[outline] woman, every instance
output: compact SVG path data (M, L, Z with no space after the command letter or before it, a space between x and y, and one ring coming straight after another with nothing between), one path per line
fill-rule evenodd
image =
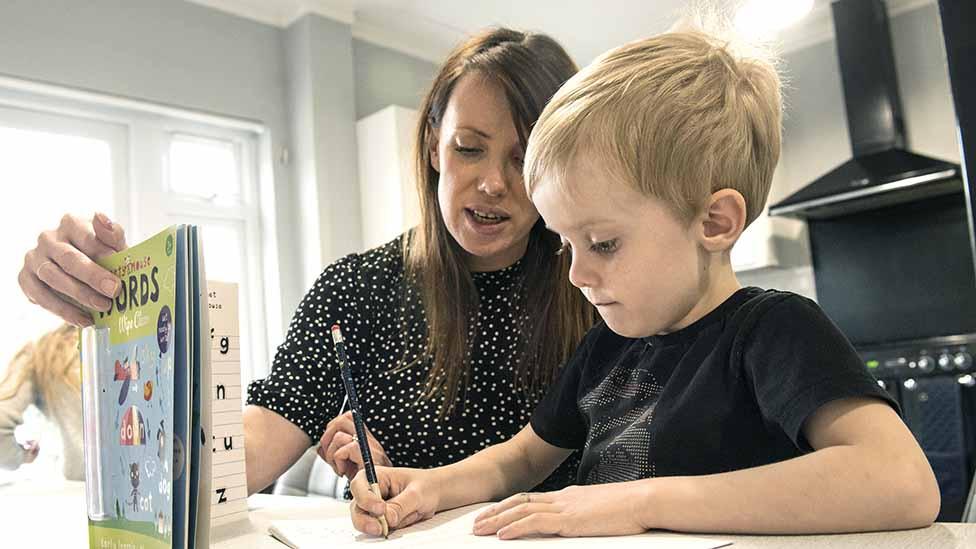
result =
M65 324L41 337L36 343L29 343L15 355L0 386L0 468L13 469L35 460L41 447L36 440L20 444L14 438L14 429L23 423L22 416L27 406L34 405L59 428L63 445L63 473L67 480L84 480L80 384L80 361L77 348L79 331L73 326Z
M422 221L418 227L382 247L341 259L326 269L300 303L267 378L251 383L244 417L250 494L267 486L315 441L320 441L320 453L337 472L351 477L358 470L359 452L350 415L339 415L344 394L328 332L332 323L341 322L371 433L368 440L377 463L427 468L451 463L511 437L524 425L543 392L593 321L593 310L567 282L568 261L555 255L560 243L541 223L522 186L521 163L529 131L548 99L577 69L563 49L547 36L496 28L470 38L449 56L422 105L422 117L417 130L416 162ZM81 251L105 252L125 245L122 229L98 215L91 226L68 216L58 231L42 235L37 248L28 253L19 279L28 297L67 319L84 322L83 313L52 292L52 288L83 303L106 305L111 282ZM554 474L550 487L564 484L574 476L572 464Z

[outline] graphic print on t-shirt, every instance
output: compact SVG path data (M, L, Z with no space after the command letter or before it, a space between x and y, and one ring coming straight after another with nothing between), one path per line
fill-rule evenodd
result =
M584 484L621 482L653 477L656 472L651 452L652 444L650 427L655 415L655 407L664 388L658 381L653 372L639 368L633 368L629 360L616 365L603 381L581 399L579 405L584 416L590 418L590 427L583 455L599 454L599 459L587 474Z

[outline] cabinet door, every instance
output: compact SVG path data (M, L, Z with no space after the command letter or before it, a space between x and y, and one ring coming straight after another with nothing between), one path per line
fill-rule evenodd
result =
M390 106L362 119L357 122L357 133L363 240L365 248L369 249L383 244L417 224L419 220L419 209L413 174L413 136L417 119L417 111L397 106Z
M731 252L732 269L738 272L778 266L779 264L774 249L772 225L771 221L767 214L763 213L745 230Z

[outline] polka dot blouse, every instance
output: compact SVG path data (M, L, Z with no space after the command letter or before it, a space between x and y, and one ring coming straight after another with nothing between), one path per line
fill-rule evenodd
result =
M326 268L302 300L290 324L285 342L278 347L269 377L250 383L247 403L270 409L297 425L317 444L328 422L338 414L345 394L330 334L332 324L341 323L349 362L367 425L396 466L428 468L454 463L488 446L510 439L527 424L542 394L525 395L515 387L516 334L510 328L517 325L516 295L522 262L495 272L472 273L480 298L472 360L472 372L466 396L447 419L438 419L439 398L420 400L430 367L429 359L406 370L393 372L404 356L411 361L422 353L428 329L417 289L405 283L400 238L365 253L348 255ZM578 456L565 462L540 488L549 489L565 486L574 479Z

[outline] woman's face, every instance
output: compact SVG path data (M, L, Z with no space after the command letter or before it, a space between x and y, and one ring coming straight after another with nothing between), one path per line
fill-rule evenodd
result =
M522 182L523 150L502 88L496 83L476 73L470 73L460 78L451 94L439 128L434 129L431 146L431 166L439 173L438 202L448 231L466 252L467 266L474 271L491 271L501 269L515 263L525 252L530 230L540 216L529 200Z

